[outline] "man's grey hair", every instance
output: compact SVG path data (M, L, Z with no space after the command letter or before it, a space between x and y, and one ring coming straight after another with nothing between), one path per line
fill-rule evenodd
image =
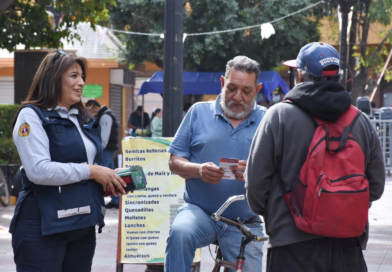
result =
M260 73L260 66L258 62L251 59L245 56L238 56L227 62L226 66L225 77L226 79L229 75L230 71L233 67L236 71L240 71L250 73L255 73L256 79L256 83L255 81L256 86L257 86Z
M330 76L323 76L315 75L306 70L301 69L297 69L297 71L301 74L303 82L310 82L329 81L334 81L339 82L343 75L343 70L339 69L339 71L336 75Z

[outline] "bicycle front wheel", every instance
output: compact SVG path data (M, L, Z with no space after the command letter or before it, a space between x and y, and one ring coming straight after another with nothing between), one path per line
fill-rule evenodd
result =
M0 201L1 205L5 207L9 205L10 200L9 189L5 178L1 170L0 171Z

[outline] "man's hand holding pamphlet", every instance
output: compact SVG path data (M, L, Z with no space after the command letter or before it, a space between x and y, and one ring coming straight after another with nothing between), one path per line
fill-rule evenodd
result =
M223 169L225 173L224 174L223 178L225 179L229 179L233 180L236 179L236 178L231 168L233 166L238 166L239 160L240 159L232 158L221 158L220 161L219 168Z

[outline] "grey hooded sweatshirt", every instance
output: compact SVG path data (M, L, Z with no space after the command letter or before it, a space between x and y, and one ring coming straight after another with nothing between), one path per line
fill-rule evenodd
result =
M269 247L277 247L322 237L301 231L297 228L282 194L291 190L306 158L308 151L316 126L309 115L332 122L338 119L341 114L347 110L351 102L350 96L339 83L330 81L321 82L306 82L298 85L286 95L285 99L289 99L293 103L280 103L270 108L261 122L253 139L245 173L245 184L248 202L252 210L263 217L265 221L266 231L269 237ZM362 115L358 118L351 131L354 137L361 147L365 155L365 173L369 182L370 202L380 199L384 189L385 179L385 171L382 152L378 135L366 115ZM367 238L367 230L364 230L364 234L358 238L363 250L366 246Z

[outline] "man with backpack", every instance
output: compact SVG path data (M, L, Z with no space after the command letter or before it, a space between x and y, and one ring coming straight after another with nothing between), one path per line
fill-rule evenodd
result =
M267 272L288 271L302 272L315 271L368 271L362 252L365 248L368 236L367 216L370 203L380 198L384 190L385 174L382 151L377 133L368 118L351 105L351 96L338 82L341 75L339 68L339 53L332 46L321 43L311 43L302 47L296 60L284 63L288 66L297 68L297 85L285 96L285 101L270 108L263 119L253 139L245 173L245 178L248 202L254 212L265 217L266 232L269 236L269 246L267 258Z

